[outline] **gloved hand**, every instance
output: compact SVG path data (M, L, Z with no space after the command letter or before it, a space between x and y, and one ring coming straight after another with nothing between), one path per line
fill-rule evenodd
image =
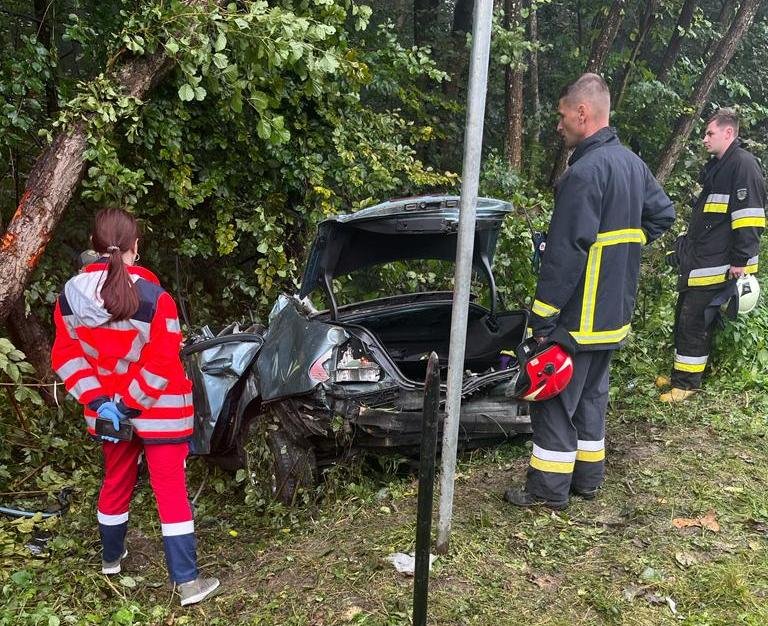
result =
M98 416L103 418L110 419L115 430L119 432L120 426L120 420L126 417L123 413L121 413L114 401L108 401L103 403L98 407L97 412Z

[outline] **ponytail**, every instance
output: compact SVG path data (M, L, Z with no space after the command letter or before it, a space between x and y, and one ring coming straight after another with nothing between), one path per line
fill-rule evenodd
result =
M121 209L110 208L101 210L96 214L92 238L93 245L96 250L109 258L106 278L101 289L101 297L112 321L128 320L139 308L139 299L137 291L122 257L123 253L131 250L138 236L138 226L136 220L132 215Z

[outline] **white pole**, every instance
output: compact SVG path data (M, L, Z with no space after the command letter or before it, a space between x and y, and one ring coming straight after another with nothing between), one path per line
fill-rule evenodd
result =
M493 4L492 0L476 0L474 13L465 132L458 234L447 383L446 418L443 435L438 531L436 552L447 553L450 535L462 385L475 229L475 216L477 201L481 158Z

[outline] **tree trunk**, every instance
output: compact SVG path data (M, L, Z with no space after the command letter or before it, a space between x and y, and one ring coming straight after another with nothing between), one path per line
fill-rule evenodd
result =
M630 56L620 76L615 82L614 89L615 95L613 109L618 110L622 103L624 97L639 53L647 36L654 24L659 0L648 0L645 13L641 19L638 28L638 33Z
M473 21L474 0L456 0L453 16L452 27L452 33L463 35L472 31Z
M55 380L53 371L50 364L51 344L50 336L46 327L33 312L26 315L24 298L20 297L12 307L7 319L7 327L12 343L25 353L27 361L35 367L37 378L40 382L50 383ZM44 386L40 391L41 395L48 405L54 406L55 402L52 391Z
M601 31L593 43L591 53L585 69L585 73L600 73L607 55L615 39L622 22L624 8L627 0L614 0L608 15Z
M534 144L540 143L541 121L541 108L539 84L539 67L537 46L539 41L538 32L538 25L537 8L530 5L529 37L533 47L530 54L530 63L529 67L530 75L530 82L531 100L533 123L533 131L531 139Z
M40 382L47 383L54 381L54 374L50 364L50 358L51 346L50 335L47 328L34 313L30 312L30 316L26 315L24 298L19 298L12 308L6 322L8 334L13 344L25 353L26 360L35 367L37 377ZM53 407L56 403L54 395L50 389L43 387L40 391L42 399L49 405ZM0 232L4 226L0 218Z
M506 68L505 75L505 152L508 163L512 169L519 172L521 168L522 160L523 93L523 84L524 70L521 63L515 61ZM522 9L522 0L505 0L505 28L518 27L521 17Z
M600 73L606 57L615 39L622 22L626 0L613 0L609 13L598 36L594 40L584 73ZM569 150L562 144L550 176L550 183L552 186L566 168L569 154Z
M395 22L396 32L401 33L405 26L409 11L409 4L404 0L396 0L394 7L395 11Z
M736 4L736 0L723 0L718 16L717 22L719 26L717 32L720 34L724 33L727 29L733 15ZM709 43L705 52L703 58L709 58L713 52L719 40L716 38Z
M63 213L78 187L84 171L84 153L87 141L87 129L84 121L79 121L71 128L58 134L47 149L42 153L33 166L17 209L0 242L0 324L6 319L34 270ZM115 81L125 94L141 99L164 77L175 63L160 50L153 55L129 58L116 72ZM209 0L187 0L187 4L206 6Z
M691 111L682 115L678 118L674 130L663 151L656 174L657 179L661 182L665 181L671 173L678 158L693 128L695 120L699 117L703 109L717 78L729 63L742 39L748 30L760 5L760 0L744 0L727 32L718 43L708 64L696 85L686 108Z
M33 5L35 18L39 24L37 34L37 40L55 57L56 56L55 45L53 41L51 28L52 14L54 8L52 0L34 0ZM46 84L46 110L49 117L53 117L59 108L58 102L57 83L57 67L52 67L50 77Z
M429 45L434 42L437 32L437 20L439 9L439 0L414 0L413 10L414 16L413 25L414 41L415 45L420 46Z
M693 19L696 6L698 0L685 0L678 18L675 28L657 72L657 78L662 84L666 82L679 54L685 32L689 29Z

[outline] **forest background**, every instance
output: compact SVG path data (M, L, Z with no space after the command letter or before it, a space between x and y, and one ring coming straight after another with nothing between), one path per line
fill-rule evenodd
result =
M295 290L316 223L327 215L349 212L392 197L459 190L473 1L469 0L383 0L362 4L341 0L211 2L207 0L0 0L0 439L0 492L17 493L27 476L45 491L67 482L83 460L76 408L56 409L48 385L53 379L49 364L52 305L61 286L76 268L94 210L107 204L131 208L143 223L142 262L156 271L183 306L192 328L265 318L278 292ZM530 229L545 229L552 206L552 184L565 165L565 154L555 130L557 97L563 85L585 71L601 73L610 85L613 102L612 122L623 141L648 163L677 205L679 217L671 233L646 253L631 348L621 352L619 366L626 372L668 368L675 280L663 264L663 248L682 230L698 190L697 175L706 158L700 141L705 119L720 106L736 106L742 118L741 139L764 164L768 156L768 5L758 0L576 0L502 0L495 6L480 193L512 201L516 210L505 224L495 263L499 291L508 309L529 304L536 279L531 263ZM719 389L764 390L768 361L768 310L763 304L755 313L728 325L719 337L712 378ZM446 281L427 266L402 272L391 266L379 278L386 284L413 289L435 289Z

